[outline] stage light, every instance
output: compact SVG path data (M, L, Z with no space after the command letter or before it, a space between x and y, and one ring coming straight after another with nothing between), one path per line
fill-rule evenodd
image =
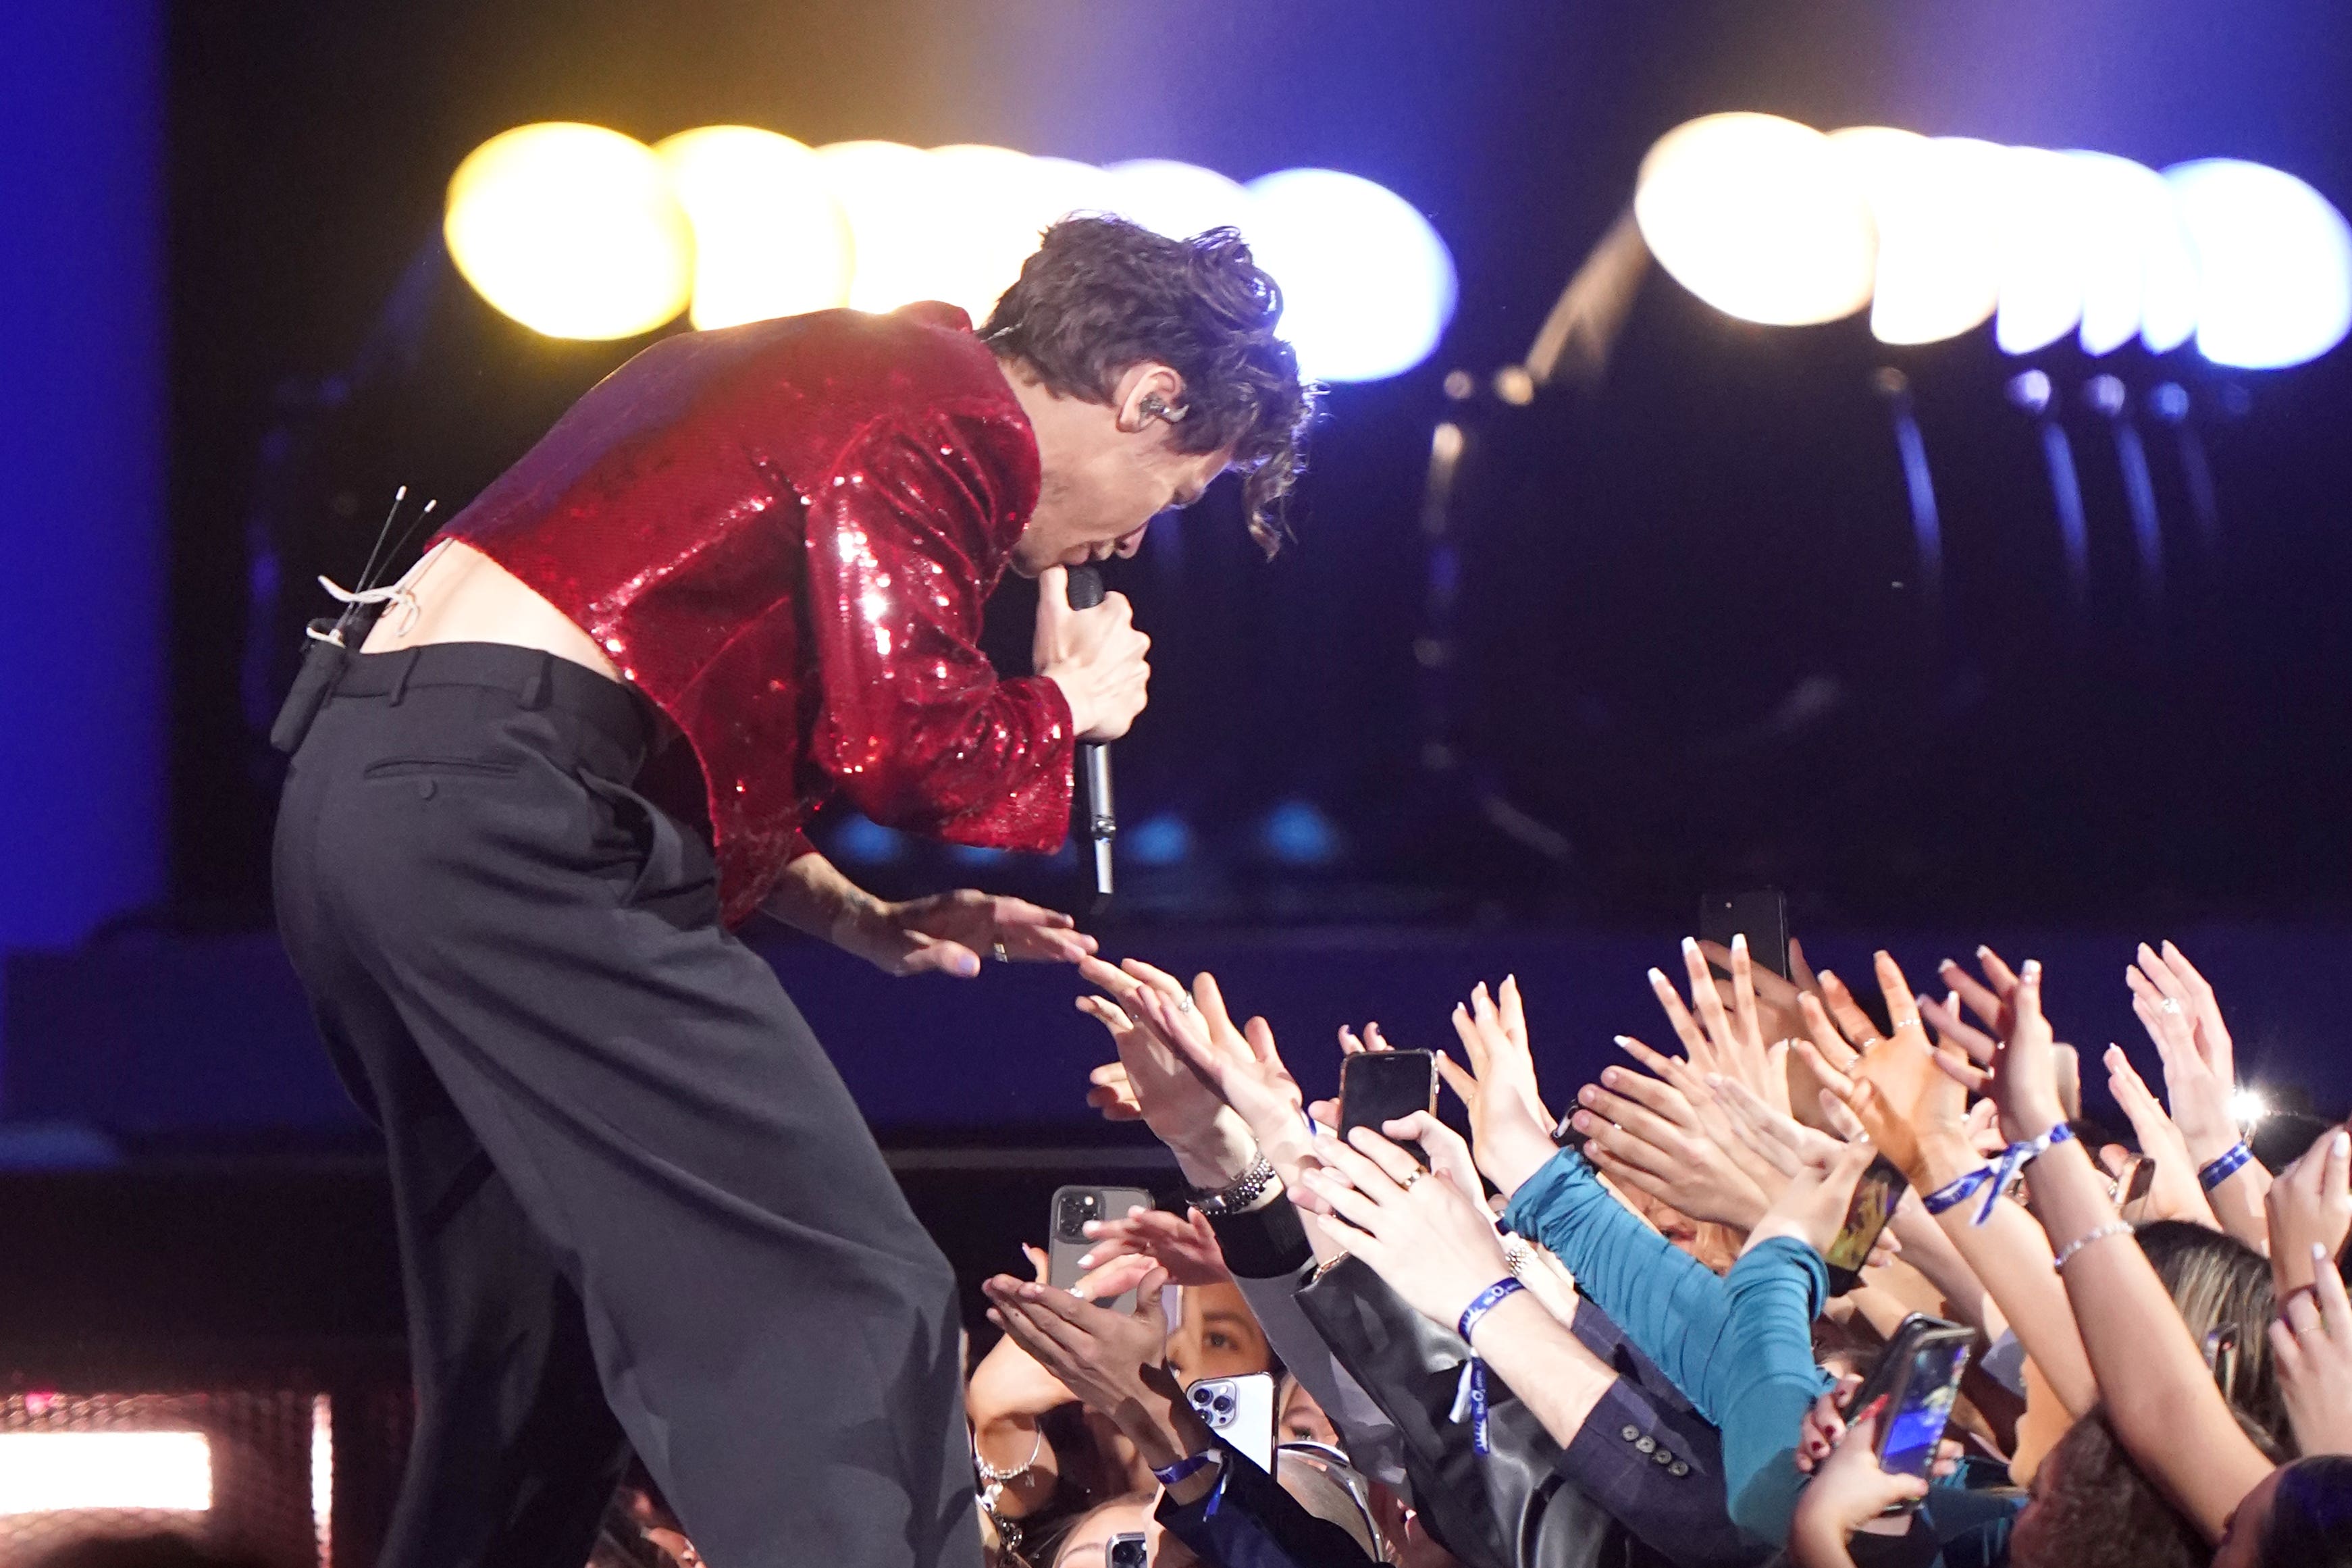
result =
M864 866L888 865L902 859L909 847L907 836L858 815L843 821L831 836L830 846L835 858L847 863Z
M1886 127L1856 127L1830 132L1831 146L1866 195L1877 237L1870 320L1874 337L1885 343L1905 345L1943 341L1971 330L1991 316L1999 295L1997 179L2005 149L1964 138L1931 138Z
M941 174L946 204L940 226L955 237L940 257L935 296L963 307L977 324L985 321L1001 293L1013 282L1048 226L1075 212L1111 210L1117 184L1104 171L1071 160L1032 156L1003 147L961 143L932 150L929 155Z
M665 324L687 306L692 282L694 247L689 221L674 195L664 163L649 148L616 132L585 124L550 122L510 130L480 145L458 166L448 187L443 231L449 253L460 274L495 308L534 330L552 337L601 340L635 336Z
M201 1432L19 1432L0 1434L0 1516L90 1510L202 1512L212 1506L212 1465L208 1441Z
M2040 416L2049 408L2053 390L2052 382L2045 373L2037 369L2030 369L2011 377L2005 386L2008 398L2013 405L2032 415Z
M2228 159L2210 159L2176 165L2164 171L2197 263L2199 277L2196 341L2200 353L2217 364L2245 369L2280 368L2305 363L2328 351L2352 331L2352 226L2326 199L2300 179L2266 166Z
M1277 805L1263 821L1259 836L1261 846L1270 858L1282 864L1297 867L1328 866L1340 858L1343 846L1338 827L1312 803L1296 800Z
M814 153L792 138L752 127L728 125L690 130L655 144L695 237L691 319L695 328L710 329L840 306L847 300L855 257L849 227Z
M1247 232L1255 259L1280 285L1285 304L1280 331L1296 348L1305 374L1328 381L1364 382L1400 374L1433 353L1453 314L1456 300L1456 273L1446 246L1423 215L1401 197L1369 180L1326 169L1292 169L1263 176L1246 186L1253 202Z
M1764 324L1798 325L1837 320L1862 308L1871 299L1877 239L1869 205L1852 171L1822 133L1782 118L1753 113L1727 113L1688 121L1662 136L1642 161L1633 211L1644 240L1664 268L1693 294L1728 315Z
M953 256L961 237L941 217L955 209L955 194L941 165L920 149L884 141L858 141L824 145L814 150L854 237L855 270L846 303L864 311L887 311L915 300L937 298L953 289Z
M1121 833L1122 848L1126 857L1138 866L1157 868L1177 865L1190 857L1193 842L1192 831L1181 818L1171 813L1160 813Z
M2008 148L2002 205L2000 295L1995 320L1995 340L2000 348L2012 354L2037 352L2073 331L2083 320L2083 260L2088 247L2079 164L2062 154L2036 148Z
M2080 343L2086 353L2104 356L2140 335L2152 352L2166 353L2186 340L2195 325L2195 268L2168 185L2154 170L2126 159L2095 152L2075 151L2063 153L2074 174L2074 199L2080 216L2074 229L2081 249L2074 264L2081 292Z
M1241 184L1218 173L1189 163L1169 160L1145 159L1113 164L1106 171L1115 183L1112 210L1162 235L1182 239L1222 226L1236 227L1247 235L1251 206L1250 195Z

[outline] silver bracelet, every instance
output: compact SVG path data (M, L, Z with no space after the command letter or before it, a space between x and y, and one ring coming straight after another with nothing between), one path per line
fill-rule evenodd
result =
M2134 1227L2119 1218L2097 1226L2063 1248L2053 1258L2053 1269L2062 1271L2068 1261L2080 1251L2093 1243L2108 1237L2131 1234Z
M1010 1469L1000 1470L992 1465L979 1450L975 1433L972 1447L975 1463L982 1479L993 1488L998 1489L1030 1473L1042 1453L1044 1435L1041 1422L1036 1429L1031 1453L1022 1464Z
M1269 1159L1261 1152L1234 1182L1213 1192L1193 1191L1188 1194L1192 1205L1205 1215L1219 1216L1242 1212L1271 1188L1277 1179L1277 1174Z

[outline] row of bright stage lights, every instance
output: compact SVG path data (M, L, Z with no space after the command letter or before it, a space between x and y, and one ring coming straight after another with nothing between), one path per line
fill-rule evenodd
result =
M1824 132L1770 115L1726 112L1685 122L1654 144L1640 171L1633 213L1646 245L1666 271L1709 305L1749 322L1793 326L1832 321L1868 308L1874 337L1894 345L1948 340L1992 319L1997 344L2009 353L2032 353L2075 332L2088 354L2105 355L2136 338L2159 354L2193 342L2208 361L2240 369L2281 368L2319 357L2352 332L2352 225L2324 196L2296 177L2263 165L2223 158L2183 163L2159 172L2109 153L2036 150L1874 126Z
M881 312L918 300L945 300L982 321L1050 223L1069 212L1110 211L1176 237L1226 225L1240 228L1285 293L1284 328L1308 373L1327 381L1373 381L1407 371L1432 353L1454 311L1457 284L1450 252L1420 212L1381 185L1336 170L1290 169L1242 184L1202 167L1158 159L1100 167L981 144L925 149L865 140L812 148L773 132L730 124L688 131L649 147L614 131L572 122L523 125L484 142L458 166L449 186L443 233L458 271L499 310L550 337L621 339L660 328L684 311L703 330L845 305Z

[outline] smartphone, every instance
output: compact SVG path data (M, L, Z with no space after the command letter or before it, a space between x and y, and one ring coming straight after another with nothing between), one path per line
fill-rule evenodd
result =
M1203 1379L1190 1385L1187 1398L1203 1421L1231 1447L1248 1458L1270 1477L1273 1473L1276 1430L1275 1388L1272 1374L1262 1373L1227 1378Z
M1076 1284L1086 1271L1076 1261L1095 1246L1083 1228L1089 1222L1123 1217L1134 1207L1153 1207L1150 1194L1137 1188L1064 1185L1054 1193L1049 1217L1049 1285L1066 1289ZM1131 1290L1102 1304L1122 1312L1133 1311L1136 1292Z
M1341 1067L1339 1124L1337 1133L1344 1142L1353 1129L1361 1125L1380 1133L1385 1121L1435 1110L1438 1079L1434 1056L1431 1051L1416 1049L1359 1053L1343 1058ZM1418 1144L1411 1145L1418 1158Z
M1767 888L1750 891L1701 895L1698 930L1701 939L1729 948L1734 935L1745 935L1752 963L1787 979L1790 975L1785 897L1778 889ZM1718 966L1716 972L1726 979L1729 975Z
M1105 1560L1108 1568L1148 1568L1148 1544L1146 1536L1139 1532L1122 1532L1110 1536L1107 1543Z
M2143 1205L2151 1189L2157 1168L2154 1160L2145 1155L2131 1155L2124 1172L2116 1179L2114 1198L2121 1217L2134 1223L2147 1217L2134 1206Z
M1974 1331L1963 1325L1914 1313L1904 1321L1875 1370L1848 1403L1848 1414L1863 1409L1884 1394L1888 1400L1878 1425L1877 1451L1881 1468L1887 1473L1926 1477L1944 1434L1973 1342Z
M1907 1189L1907 1179L1883 1153L1874 1157L1857 1184L1842 1227L1824 1255L1834 1294L1843 1294L1854 1287L1875 1243Z

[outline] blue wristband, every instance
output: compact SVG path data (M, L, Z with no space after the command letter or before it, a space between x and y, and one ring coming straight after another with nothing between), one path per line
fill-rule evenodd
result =
M2069 1123L2061 1121L2038 1138L2010 1144L2003 1152L1973 1224L1979 1227L1989 1223L2003 1193L2024 1165L2057 1145L2073 1140L2074 1132Z
M2255 1157L2246 1142L2241 1141L2199 1170L2199 1180L2201 1187L2208 1193L2214 1191Z
M1482 1291L1463 1311L1457 1322L1456 1332L1466 1344L1470 1340L1475 1325L1503 1300L1526 1288L1516 1277L1507 1277Z
M1219 1450L1213 1448L1183 1458L1166 1468L1153 1468L1152 1475L1164 1487L1171 1489L1219 1458Z
M1987 1165L1968 1173L1922 1198L1923 1208L1931 1215L1940 1215L1966 1201L1994 1177L1993 1167Z
M1466 1380L1464 1390L1468 1414L1472 1423L1474 1453L1482 1456L1490 1452L1484 1363L1474 1349L1465 1368ZM1457 1334L1467 1345L1477 1323L1505 1300L1526 1288L1516 1277L1507 1277L1484 1290L1465 1309L1457 1322Z

